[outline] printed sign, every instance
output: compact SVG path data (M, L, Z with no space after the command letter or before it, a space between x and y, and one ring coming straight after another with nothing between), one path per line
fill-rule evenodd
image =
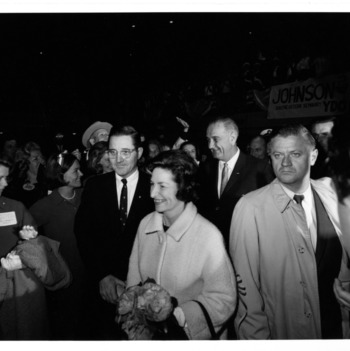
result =
M0 227L13 225L17 224L17 222L16 215L14 211L9 212L1 213L0 214Z
M271 88L268 111L268 119L292 118L315 117L328 117L337 115L341 115L350 111L349 107L350 101L350 73L328 76L321 79L309 79L305 81L274 86Z

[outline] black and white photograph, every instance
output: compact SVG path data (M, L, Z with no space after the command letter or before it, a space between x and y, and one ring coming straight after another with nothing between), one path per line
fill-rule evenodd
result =
M278 4L235 6L227 1L209 6L195 1L167 8L164 3L137 1L119 6L78 4L74 7L29 5L21 1L0 9L0 337L4 345L18 346L16 341L44 342L45 347L63 347L58 341L66 341L70 347L167 347L165 343L137 343L133 341L168 341L170 347L190 347L186 341L215 340L217 347L236 347L235 341L250 340L264 342L262 347L271 348L268 340L345 342L350 336L350 45L350 13L338 3L284 8Z

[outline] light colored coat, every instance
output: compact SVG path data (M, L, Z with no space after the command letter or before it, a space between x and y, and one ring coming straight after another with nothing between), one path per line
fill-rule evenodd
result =
M306 220L304 211L288 197L276 179L268 185L248 194L241 199L235 209L232 220L230 234L230 252L237 275L239 298L237 316L235 320L235 327L239 339L321 339L321 330L316 261ZM330 178L311 182L312 186L319 196L331 220L344 248L344 243L340 229L337 207L337 197L331 186ZM346 279L349 272L345 267L346 255L343 249L342 278Z
M165 233L163 229L163 214L154 212L145 217L140 223L130 259L127 286L135 285L148 278L152 278L178 300L179 306L183 309L192 339L210 339L210 334L205 319L198 304L190 300L199 300L206 308L217 332L233 313L236 306L236 283L233 268L224 246L222 235L216 227L197 213L197 209L192 203L188 203L180 216Z

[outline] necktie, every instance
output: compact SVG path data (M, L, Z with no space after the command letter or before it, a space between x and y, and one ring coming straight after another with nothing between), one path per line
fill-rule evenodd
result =
M122 179L123 186L122 189L120 199L120 219L123 231L125 228L127 217L127 181L126 179Z
M301 205L302 207L302 202L304 198L304 195L294 195L293 199L297 202L297 204Z
M224 166L222 172L221 181L220 196L221 196L227 184L228 180L228 167L227 163L224 163Z

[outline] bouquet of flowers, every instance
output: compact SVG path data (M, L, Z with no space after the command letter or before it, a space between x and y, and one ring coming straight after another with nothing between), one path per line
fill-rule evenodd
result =
M117 313L116 322L120 325L122 330L126 333L129 340L147 340L162 339L168 333L169 325L174 323L175 318L172 313L176 304L176 299L172 298L169 293L152 279L148 278L145 282L138 285L127 288L121 295L118 300L117 307Z

